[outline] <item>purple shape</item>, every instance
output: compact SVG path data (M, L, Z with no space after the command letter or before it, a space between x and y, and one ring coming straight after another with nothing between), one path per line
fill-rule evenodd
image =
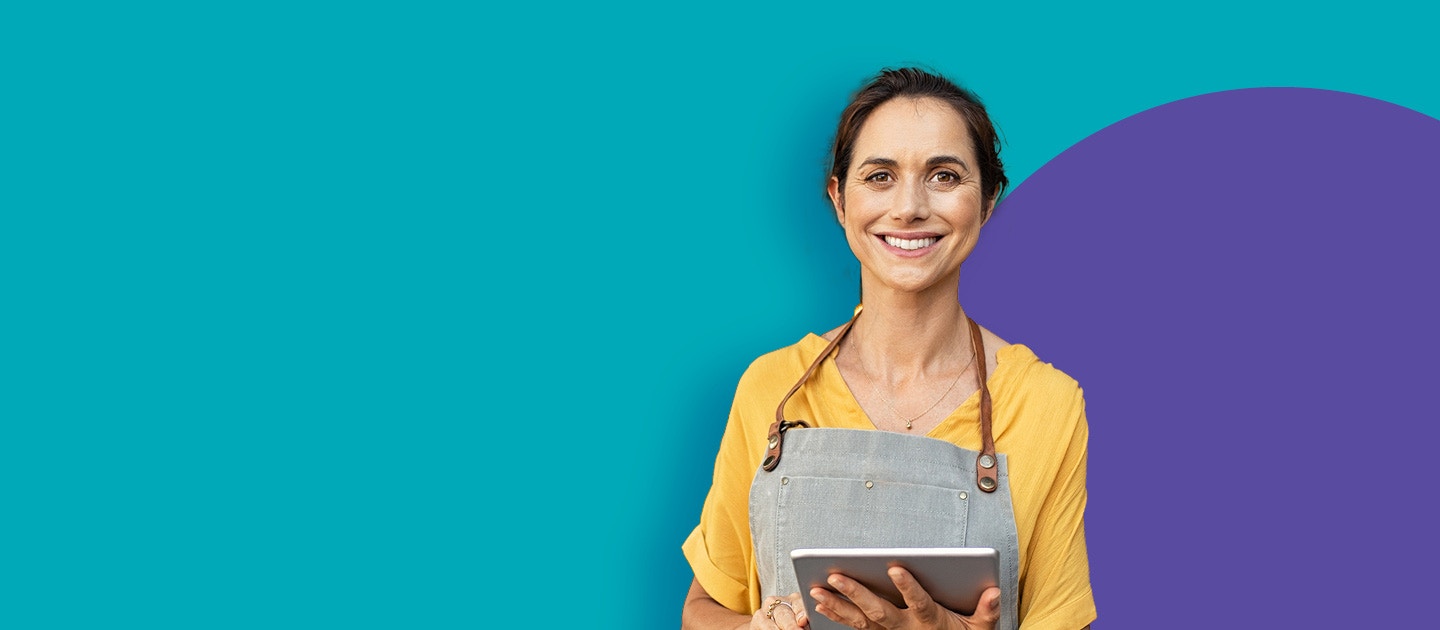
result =
M1122 120L1077 144L1036 172L1005 201L966 268L961 297L978 320L1076 377L1086 389L1090 427L1088 542L1101 628L1338 627L1354 621L1369 627L1408 627L1427 619L1440 554L1434 508L1436 437L1437 274L1440 207L1430 177L1440 169L1440 121L1381 100L1322 90L1265 88L1212 93L1167 104Z

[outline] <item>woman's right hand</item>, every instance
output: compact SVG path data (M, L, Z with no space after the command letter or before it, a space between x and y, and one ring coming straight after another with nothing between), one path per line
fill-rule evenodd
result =
M805 611L805 606L800 594L796 592L784 597L770 596L763 599L761 608L754 613L747 628L751 630L799 630L808 627L808 617ZM777 599L780 603L776 604Z
M908 571L900 567L893 567L887 572L906 602L905 608L896 607L858 582L838 573L830 575L828 581L843 597L829 590L817 587L811 590L811 594L817 601L816 608L818 613L846 626L863 630L994 630L999 620L1000 589L992 586L983 592L974 614L966 616L945 608L933 600Z

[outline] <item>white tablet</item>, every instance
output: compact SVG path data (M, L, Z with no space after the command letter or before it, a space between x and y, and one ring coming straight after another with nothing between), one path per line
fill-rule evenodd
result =
M792 550L791 556L799 587L810 617L812 630L823 630L844 627L815 612L815 601L809 593L811 588L818 587L835 592L826 580L831 573L840 573L855 580L879 596L902 608L907 605L886 572L893 566L901 566L908 570L937 603L960 614L972 615L984 590L999 583L998 552L992 548L810 548Z

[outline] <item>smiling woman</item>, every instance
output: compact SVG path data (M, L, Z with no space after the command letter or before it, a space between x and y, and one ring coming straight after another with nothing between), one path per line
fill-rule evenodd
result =
M827 195L861 269L862 305L842 327L762 356L741 377L699 524L682 546L695 575L682 617L685 628L1013 628L1076 630L1095 620L1083 526L1088 431L1082 392L1074 380L1038 359L1026 346L1008 343L969 319L957 298L960 273L1007 183L993 126L977 98L942 77L912 68L883 72L859 91L842 115L833 149ZM999 586L985 590L974 612L942 608L904 569L892 569L890 575L905 604L893 605L843 574L832 574L826 588L808 588L803 595L789 560L792 549L819 547L990 547L1000 554Z
M861 263L862 285L871 291L864 296L867 303L878 297L874 292L916 293L931 290L947 292L953 297L961 264L973 249L991 199L984 196L973 147L967 132L968 126L947 103L933 98L896 98L876 108L854 142L854 149L863 159L846 173L833 175L828 188L831 199L850 246Z

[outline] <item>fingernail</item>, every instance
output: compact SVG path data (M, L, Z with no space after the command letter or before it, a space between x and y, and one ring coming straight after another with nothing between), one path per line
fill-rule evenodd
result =
M1000 602L998 597L991 601L990 608L994 610L998 609Z
M813 588L810 592L811 596L818 601L825 601L826 598L824 589L817 588Z
M827 579L828 583L837 588L840 588L842 585L842 580L837 576L831 576Z

